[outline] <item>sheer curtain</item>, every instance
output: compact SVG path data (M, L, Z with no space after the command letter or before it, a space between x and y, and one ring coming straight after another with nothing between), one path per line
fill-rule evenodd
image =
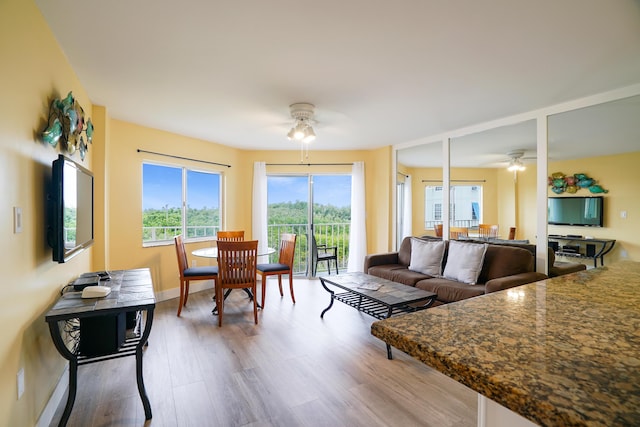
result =
M403 205L402 232L402 238L412 235L412 183L410 175L406 175L404 183Z
M255 162L254 167L252 205L252 238L258 240L258 253L263 253L268 246L267 223L267 187L266 162ZM260 262L266 262L262 256Z
M366 255L366 235L365 212L365 191L364 162L354 162L352 170L351 201L351 217L349 247L349 256L347 270L349 272L363 272L364 258Z

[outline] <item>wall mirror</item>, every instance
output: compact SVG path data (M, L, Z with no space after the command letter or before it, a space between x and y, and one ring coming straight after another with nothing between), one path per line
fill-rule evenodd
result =
M441 140L433 143L423 144L397 150L396 209L396 247L399 247L403 237L409 235L436 235L435 225L442 222L442 218L433 213L435 208L432 204L428 206L425 197L425 190L427 185L434 186L442 186L443 168L442 159L443 157Z
M587 174L609 193L592 193L588 188L581 188L572 194L568 193L556 194L548 190L548 196L604 196L603 217L603 227L585 227L548 225L548 233L563 235L570 234L617 240L613 252L607 256L608 262L621 258L640 256L640 249L632 237L633 231L638 224L633 217L628 217L628 213L634 209L640 172L637 172L640 159L640 96L636 95L548 116L548 171L550 175L558 171L566 175ZM576 262L576 259L561 259L565 261Z
M520 239L529 239L535 237L535 231L536 176L536 124L534 119L522 122L503 126L451 139L450 149L451 209L450 216L451 238L455 238L458 233L472 237L487 237L508 239L511 227L516 227L516 237ZM493 229L484 231L479 229L480 224L493 225Z

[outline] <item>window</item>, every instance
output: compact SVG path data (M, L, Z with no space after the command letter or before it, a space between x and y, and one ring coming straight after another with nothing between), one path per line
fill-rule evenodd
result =
M481 219L482 195L482 186L453 185L450 189L451 196L450 219L451 226L473 227L478 225ZM442 198L443 188L440 186L425 186L425 229L433 229L435 224L442 223Z
M214 237L220 227L221 185L221 173L193 170L182 167L169 166L147 163L143 163L143 183L142 194L143 216L143 246L152 246L158 244L172 243L173 237L180 234L184 235L186 239L193 239Z

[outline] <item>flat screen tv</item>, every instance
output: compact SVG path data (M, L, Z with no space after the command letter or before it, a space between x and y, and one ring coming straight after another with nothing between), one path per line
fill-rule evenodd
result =
M548 224L553 225L581 226L598 227L603 227L603 206L604 198L600 196L592 197L548 197Z
M64 263L93 244L94 240L94 180L93 173L63 155L59 155L52 165L52 174L51 189L49 193L50 213L50 223L48 227L48 242L53 250L53 261Z

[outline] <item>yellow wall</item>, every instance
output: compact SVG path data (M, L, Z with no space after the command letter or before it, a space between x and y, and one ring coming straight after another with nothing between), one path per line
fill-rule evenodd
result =
M170 245L142 248L142 162L147 161L170 165L185 165L202 170L218 171L223 173L225 185L225 223L227 228L243 228L250 227L250 213L242 209L246 180L245 162L238 150L199 140L116 120L110 120L110 139L107 149L107 155L110 159L106 167L107 179L107 223L108 233L104 242L109 262L106 267L113 270L146 267L151 269L156 292L179 287L179 277L174 245ZM139 152L138 149L148 151L232 165L232 167L215 166L199 162L192 162ZM201 243L187 246L189 250L206 245Z
M64 362L53 346L44 318L45 313L57 297L60 289L72 278L91 267L92 249L79 255L66 264L53 263L45 237L45 207L46 187L51 177L51 162L57 157L58 151L37 140L37 135L45 126L50 102L54 97L65 96L71 90L90 117L92 110L90 99L71 69L39 11L32 1L16 0L1 0L0 5L0 58L2 74L0 81L0 184L1 188L0 237L3 247L0 264L3 277L1 281L0 320L3 329L0 335L0 426L29 426L35 424L63 370ZM23 211L23 232L18 234L13 234L13 207L21 207ZM25 394L17 401L16 374L21 367L25 373ZM91 146L84 165L91 169L91 157L95 146ZM72 158L80 162L78 154Z
M268 163L299 163L300 151L253 151L239 150L212 143L140 126L112 119L110 128L111 138L107 152L111 159L107 168L108 202L108 225L109 233L105 243L108 248L108 269L122 269L142 267L151 267L156 292L175 290L170 295L177 294L179 279L173 245L142 247L142 205L141 200L142 162L146 160L171 165L189 165L199 169L221 171L224 177L224 200L223 227L227 229L244 229L248 237L252 235L251 211L252 201L253 166L255 161L264 161ZM310 151L308 163L365 162L368 252L388 251L389 243L389 149L382 150L329 152L331 151ZM267 173L351 173L351 166L268 166ZM210 165L144 153L137 153L138 149L219 163L230 164L231 168ZM188 244L188 252L209 243Z

